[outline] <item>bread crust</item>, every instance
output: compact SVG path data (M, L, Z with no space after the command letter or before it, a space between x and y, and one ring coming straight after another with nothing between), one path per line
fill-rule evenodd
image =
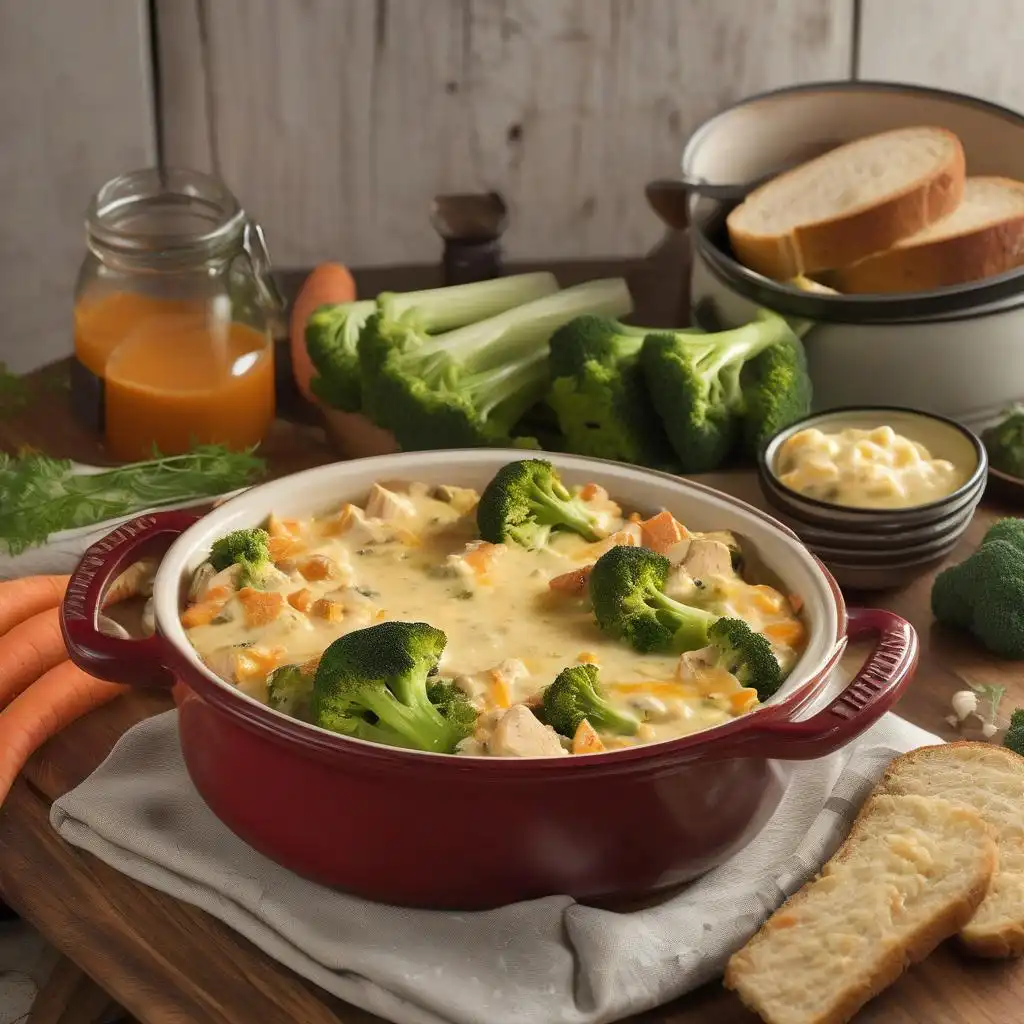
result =
M896 981L909 966L924 959L945 940L957 934L972 916L986 895L998 860L997 847L990 828L976 812L936 798L921 798L945 805L977 825L982 846L978 875L959 899L909 937L904 946L896 948L873 967L872 972L860 977L848 976L846 990L828 1012L812 1019L802 1018L800 1024L846 1024L868 1002ZM774 1015L758 998L757 994L741 988L746 949L769 938L774 913L746 946L730 959L723 979L725 987L736 992L746 1007L761 1016L766 1024L792 1024L791 1020ZM846 839L830 860L823 866L822 874L826 873L832 863L840 862L852 855L867 825L865 820L878 799L896 794L877 794L877 789L865 802ZM792 909L807 898L811 883L807 883L786 901L776 914Z
M959 931L958 940L967 952L976 956L993 959L1007 959L1024 955L1024 907L1020 907L1020 916L997 929L973 927L969 919ZM994 755L1001 756L1024 771L1024 758L1007 748L979 741L956 741L946 744L931 745L915 749L897 757L888 766L873 794L884 793L900 794L904 791L898 782L901 768L916 761L942 755L956 749L972 749L990 756Z
M914 234L954 211L962 199L966 172L964 151L956 134L935 127L935 132L945 134L952 143L947 160L928 176L880 200L836 216L800 226L782 235L754 235L739 225L740 211L746 203L756 202L763 190L771 187L774 182L802 172L802 166L789 171L758 189L728 215L726 225L731 245L738 261L750 269L776 280L787 280L800 274L811 274L846 266L889 248L897 242Z
M911 245L900 245L829 273L828 284L847 294L887 294L917 292L967 283L1007 272L1024 263L1024 210L1018 214L959 234ZM1002 178L1008 188L1024 191L1024 185Z

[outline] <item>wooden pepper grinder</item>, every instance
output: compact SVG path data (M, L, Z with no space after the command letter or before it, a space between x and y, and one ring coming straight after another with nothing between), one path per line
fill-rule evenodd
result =
M430 216L431 224L443 240L442 271L444 285L463 284L500 277L504 274L501 238L508 225L508 210L503 198L497 191L481 194L457 194L436 196L433 202Z

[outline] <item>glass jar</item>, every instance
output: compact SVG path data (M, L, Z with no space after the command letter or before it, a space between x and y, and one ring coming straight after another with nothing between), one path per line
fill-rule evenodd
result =
M72 404L78 422L102 435L112 458L128 461L182 453L199 443L219 443L237 450L260 443L275 416L273 337L283 329L284 305L270 275L270 264L261 229L247 217L237 200L219 179L194 171L145 169L120 176L101 187L89 207L86 223L88 251L80 269L75 294L75 357L72 370Z

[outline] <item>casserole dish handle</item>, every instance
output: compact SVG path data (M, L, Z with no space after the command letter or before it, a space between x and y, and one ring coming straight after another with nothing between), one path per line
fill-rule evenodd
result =
M193 511L171 510L142 515L121 525L88 549L71 575L60 611L61 628L70 658L79 667L91 675L112 682L147 687L171 688L176 680L173 673L164 663L164 641L158 634L142 639L124 639L103 634L98 627L98 617L104 595L116 578L133 563L147 556L162 554L171 543L201 517Z
M847 637L851 642L875 635L877 639L870 655L846 687L822 710L803 721L766 721L762 724L752 723L750 727L737 734L733 742L723 743L722 755L732 757L748 754L775 760L805 760L818 758L837 750L858 736L877 721L894 704L913 675L919 656L919 641L913 626L903 618L886 610L855 608L849 610Z

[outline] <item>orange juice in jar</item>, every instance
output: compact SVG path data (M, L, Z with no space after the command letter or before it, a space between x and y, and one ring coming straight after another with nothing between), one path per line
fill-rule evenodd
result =
M166 455L183 453L195 444L218 443L237 450L259 444L274 418L273 334L282 317L282 305L269 276L269 262L259 229L246 218L234 197L215 179L192 172L149 171L131 173L104 186L93 202L88 219L89 253L80 273L75 306L75 360L72 377L72 401L78 420L102 433L111 456L128 462L151 457L155 449Z

